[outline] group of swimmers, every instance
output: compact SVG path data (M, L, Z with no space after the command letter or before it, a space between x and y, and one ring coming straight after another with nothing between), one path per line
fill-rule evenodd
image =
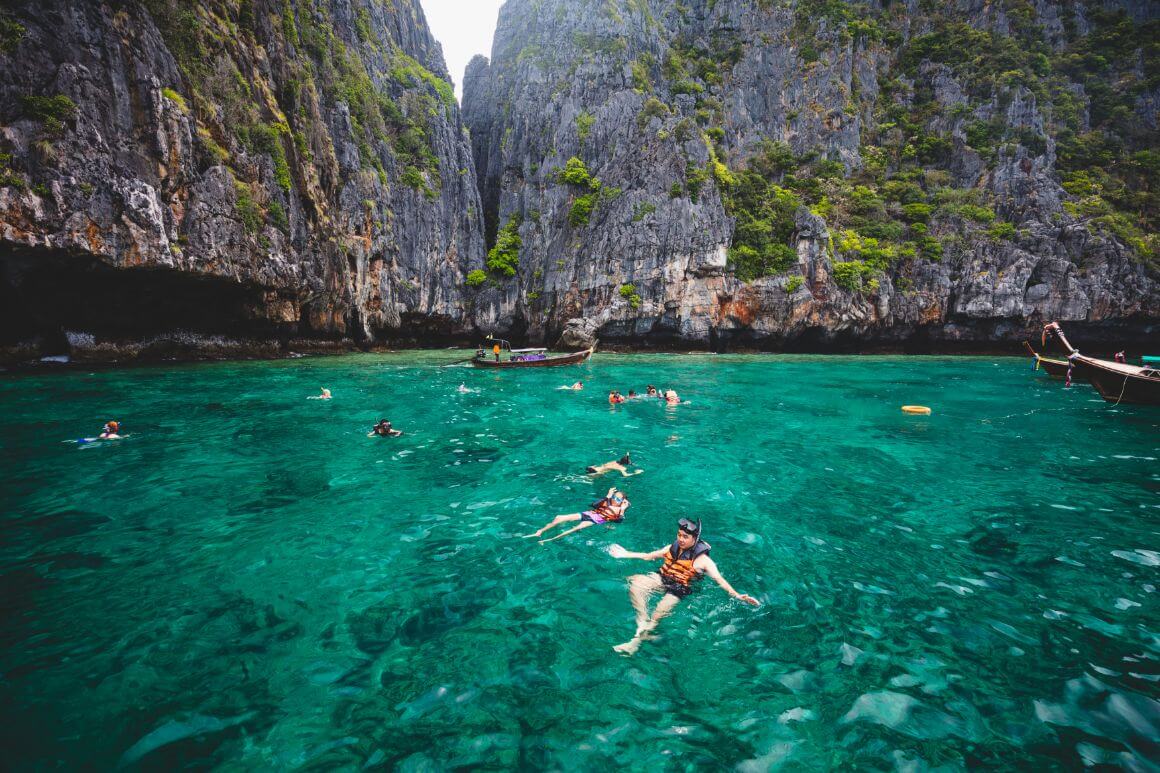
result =
M699 579L707 575L732 597L752 606L759 606L760 602L752 596L736 591L724 577L709 555L712 546L701 539L703 522L682 518L678 520L676 537L673 543L646 553L629 551L618 544L611 545L609 552L610 556L620 559L627 558L663 562L656 572L629 577L629 597L634 610L636 627L632 639L612 648L625 656L635 654L645 639L653 638L653 632L664 617L671 613L678 603L693 592ZM625 493L614 486L600 499L583 512L558 515L551 521L524 538L535 538L554 528L579 521L577 525L555 536L538 541L542 545L594 525L621 522L630 503ZM631 463L627 454L620 461L606 463L600 467L618 468L625 475L624 467ZM663 594L651 612L648 605L650 597L658 593ZM591 467L587 471L597 474L607 470Z
M722 575L709 554L711 546L701 539L703 522L682 518L678 522L677 534L673 543L646 553L629 551L616 543L608 550L611 557L663 561L655 573L633 575L629 580L629 597L634 610L636 627L631 639L612 648L617 652L629 656L636 653L643 641L654 637L653 632L663 618L670 614L679 602L693 592L700 578L707 575L732 597L752 606L759 606L760 602L752 596L736 591ZM613 486L586 510L558 515L539 529L523 536L527 538L539 538L549 531L567 524L577 524L556 535L539 541L543 545L595 525L621 522L631 504L623 490ZM627 470L633 463L627 452L622 458L586 468L586 473L595 476L617 470L624 478L642 474L644 469ZM649 609L649 598L658 593L662 596L653 609Z
M677 393L671 389L663 389L659 390L650 384L648 385L644 394L640 394L630 389L627 396L622 395L619 390L613 390L609 393L608 402L613 405L623 403L629 400L656 398L661 400L670 405L678 405L681 401Z
M683 518L678 520L675 540L670 544L645 553L630 551L616 543L609 548L609 554L617 559L661 560L662 564L654 573L632 575L628 580L630 601L634 609L636 628L631 639L612 648L618 653L629 655L635 654L644 641L654 637L653 632L664 617L671 613L678 603L692 593L703 576L709 576L732 597L752 606L759 606L760 602L752 596L736 591L724 577L709 555L711 546L702 539L702 522ZM524 538L539 538L547 532L567 524L577 524L551 537L538 541L542 545L595 525L620 523L631 504L625 492L613 486L586 510L559 515ZM616 404L632 399L657 398L669 404L680 404L680 398L672 388L659 390L649 384L643 396L630 389L627 398L614 389L610 394L609 403ZM628 478L641 474L645 471L638 467L630 473L628 467L635 467L628 452L620 458L586 468L586 474L596 476L615 471ZM380 419L367 437L398 437L404 433L394 428L388 419ZM116 432L119 425L110 421L101 436ZM330 389L322 388L320 395L313 399L332 399ZM583 389L583 382L577 381L572 385L559 388L578 391ZM653 609L649 609L650 598L658 592L662 596ZM461 383L458 392L474 392Z

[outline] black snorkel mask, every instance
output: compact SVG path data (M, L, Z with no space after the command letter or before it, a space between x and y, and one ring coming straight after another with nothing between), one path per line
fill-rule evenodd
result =
M678 529L683 532L693 537L695 541L699 541L702 528L702 523L699 518L695 523L689 519L685 518L681 518L678 523Z

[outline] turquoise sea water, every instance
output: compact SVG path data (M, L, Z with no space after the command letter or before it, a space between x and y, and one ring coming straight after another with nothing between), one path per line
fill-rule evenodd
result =
M597 355L585 366L501 373L437 367L460 352L413 352L295 360L6 375L0 378L0 739L8 768L440 769L458 767L601 769L1048 768L1097 763L1154 770L1160 755L1160 535L1160 410L1105 404L1088 386L1065 390L1014 358ZM654 565L608 556L611 543L645 552L670 543L678 516L702 517L715 561L736 588L762 599L759 610L739 604L707 580L631 659L610 650L634 630L624 578ZM622 524L591 528L546 546L518 538L560 513L582 510L615 481L633 502ZM606 403L609 388L644 390L646 383L675 388L688 404ZM582 471L628 450L645 474L590 480ZM127 440L83 445L61 441L96 434L108 418L123 421ZM365 437L380 416L407 432L395 440ZM931 417L902 415L907 403L932 406ZM553 388L583 378L582 393ZM326 385L334 400L307 400Z

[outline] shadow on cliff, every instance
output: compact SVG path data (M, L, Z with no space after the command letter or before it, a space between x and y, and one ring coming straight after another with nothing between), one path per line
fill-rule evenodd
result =
M79 340L116 346L128 342L153 342L151 355L164 356L167 350L182 349L181 336L259 340L275 344L301 332L297 323L278 321L287 304L296 309L298 302L266 289L217 277L205 277L173 269L113 268L92 257L51 250L0 251L0 348L23 348L28 354L51 355L72 353Z

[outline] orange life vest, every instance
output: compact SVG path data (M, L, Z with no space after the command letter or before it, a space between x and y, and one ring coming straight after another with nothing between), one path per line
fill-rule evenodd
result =
M617 509L610 500L606 498L601 501L592 509L601 515L606 520L612 522L617 522L623 519L625 510L627 509L628 501L626 498L622 500L623 506L619 511Z
M699 556L707 554L712 547L707 543L699 540L690 548L683 551L675 540L664 557L664 564L660 567L659 572L665 581L684 587L689 588L694 580L699 579L700 575L693 566L694 562Z

